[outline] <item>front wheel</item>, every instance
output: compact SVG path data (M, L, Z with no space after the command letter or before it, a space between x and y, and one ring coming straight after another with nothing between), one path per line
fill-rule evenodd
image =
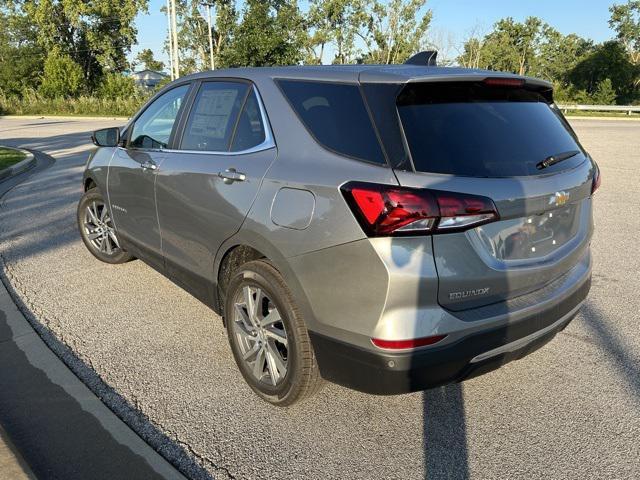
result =
M287 406L314 394L322 385L312 346L301 314L297 308L291 294L279 272L268 261L256 260L241 266L230 282L226 293L225 312L228 336L235 360L245 380L259 397L277 406Z
M104 262L112 264L124 263L134 258L122 248L118 239L108 207L101 194L97 189L92 189L84 193L79 203L77 211L77 221L82 239L86 247L95 257Z

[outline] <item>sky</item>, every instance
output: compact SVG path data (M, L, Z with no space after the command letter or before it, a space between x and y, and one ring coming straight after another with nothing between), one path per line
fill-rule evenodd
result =
M459 47L472 30L478 26L480 32L487 33L491 30L491 26L499 19L510 16L520 22L530 15L539 17L565 35L572 33L600 42L614 37L614 32L608 27L609 7L615 3L624 3L624 0L446 0L427 0L426 8L433 10L433 19L431 25L431 33L438 43L454 45L447 54L455 56L455 46ZM167 54L162 50L167 31L167 18L159 9L166 4L166 0L150 0L149 13L137 16L136 23L138 30L138 45L134 46L130 57L133 58L141 49L150 48L158 59L167 62ZM307 1L300 1L301 9L306 9Z

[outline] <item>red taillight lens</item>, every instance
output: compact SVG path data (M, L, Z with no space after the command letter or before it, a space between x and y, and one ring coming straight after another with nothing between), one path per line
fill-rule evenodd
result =
M483 83L488 86L505 87L522 87L525 83L524 79L493 77L489 77L484 80Z
M593 177L591 193L593 195L600 186L601 184L601 174L598 166L594 163L595 169L594 175Z
M498 214L492 200L485 197L442 191L398 187L383 185L353 182L343 186L342 191L353 212L367 234L371 236L400 235L409 235L419 233L434 233L464 229L498 219Z
M444 339L447 335L437 335L433 336L414 339L400 340L387 340L372 338L372 342L376 347L393 350L402 350L416 348L435 344Z
M344 192L353 200L352 206L363 224L372 233L378 235L388 234L397 230L406 229L406 230L429 229L438 215L437 206L430 195L423 192L401 189L387 186L370 184L355 185Z

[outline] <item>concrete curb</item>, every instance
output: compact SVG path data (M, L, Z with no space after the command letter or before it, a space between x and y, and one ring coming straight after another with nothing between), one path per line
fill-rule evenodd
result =
M30 152L26 150L0 145L0 147L11 150L14 150L23 153L26 157L25 159L11 166L4 169L0 170L0 182L8 178L15 176L28 170L32 168L36 163L34 155Z
M564 117L568 120L592 120L607 121L609 120L614 121L629 122L640 121L640 116L628 117L621 117L623 116L618 117L610 116L612 117L604 116L590 116L568 115Z
M61 116L55 115L0 115L0 118L31 119L35 120L42 119L52 119L64 121L79 120L111 120L128 121L131 117L111 116L83 116L65 115Z

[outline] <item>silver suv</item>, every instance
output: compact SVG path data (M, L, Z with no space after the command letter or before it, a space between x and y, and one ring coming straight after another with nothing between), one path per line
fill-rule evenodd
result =
M78 224L83 241L94 256L109 264L141 259L219 313L225 323L233 355L245 380L260 397L276 405L289 405L317 391L324 379L362 391L383 395L410 392L467 379L524 356L550 340L573 319L589 291L591 274L592 196L599 183L599 171L552 100L552 86L545 81L496 72L411 65L384 66L324 66L232 69L198 74L178 79L159 92L122 128L96 131L92 139L98 147L86 165L83 196L78 207Z

